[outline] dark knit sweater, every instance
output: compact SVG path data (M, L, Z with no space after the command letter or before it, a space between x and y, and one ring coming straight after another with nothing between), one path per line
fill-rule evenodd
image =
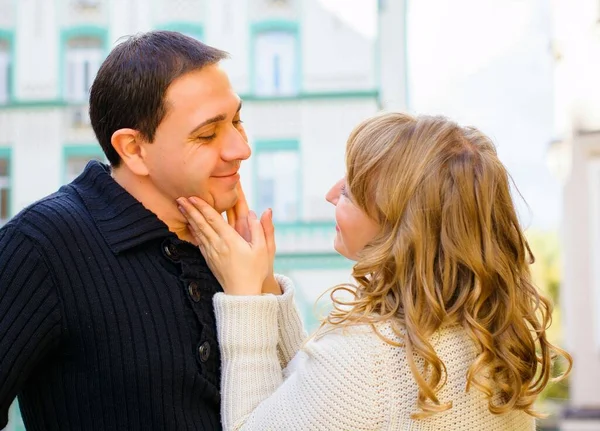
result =
M196 247L180 240L154 215L113 180L108 167L92 161L79 178L54 194L25 209L0 230L0 430L6 425L8 408L17 395L27 430L216 430L221 429L219 411L219 372L220 362L212 302L213 293L222 290Z

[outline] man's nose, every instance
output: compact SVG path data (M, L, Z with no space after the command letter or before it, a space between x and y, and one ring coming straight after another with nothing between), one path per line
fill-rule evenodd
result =
M241 160L245 160L249 158L251 154L251 149L247 141L241 134L237 133L232 133L227 142L224 146L222 153L222 159L228 161Z

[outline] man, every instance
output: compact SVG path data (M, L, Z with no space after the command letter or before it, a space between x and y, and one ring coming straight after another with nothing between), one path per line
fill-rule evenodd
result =
M118 45L102 64L90 92L90 117L94 131L111 167L93 161L76 180L21 212L0 230L0 429L6 425L8 408L18 394L26 428L42 430L219 430L219 353L211 296L221 289L192 240L185 218L180 213L175 199L182 196L200 196L220 212L231 210L238 200L240 163L251 155L240 116L241 102L218 64L227 54L176 32L158 31L133 37Z

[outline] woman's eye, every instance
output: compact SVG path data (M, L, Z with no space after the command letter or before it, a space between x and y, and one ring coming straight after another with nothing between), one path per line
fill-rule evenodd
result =
M348 192L345 184L341 186L340 190L340 194L346 197L348 197Z

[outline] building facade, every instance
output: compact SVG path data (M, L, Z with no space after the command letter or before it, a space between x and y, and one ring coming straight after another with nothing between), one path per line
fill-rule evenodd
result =
M300 303L307 323L314 328L313 303L319 293L332 285L350 280L351 262L333 252L332 243L335 232L334 210L323 198L329 187L344 174L344 144L354 124L381 109L406 109L406 87L405 0L361 0L346 2L323 0L0 0L0 225L27 206L75 178L90 159L105 160L89 123L87 103L89 88L103 59L121 37L154 29L167 29L181 32L231 53L231 59L223 62L233 86L244 101L243 117L254 155L241 167L242 182L251 207L258 212L273 207L277 241L276 270L290 276L297 284ZM347 13L354 8L364 8L360 21ZM7 428L13 431L21 426L17 417Z
M549 153L549 158L556 173L563 182L562 224L561 228L564 264L564 275L561 290L561 305L563 309L565 346L573 356L574 366L570 379L570 407L565 413L561 429L568 431L600 429L600 391L597 386L600 381L600 80L600 3L595 0L554 0L553 5L554 34L552 46L555 60L555 109L556 141L552 143Z

